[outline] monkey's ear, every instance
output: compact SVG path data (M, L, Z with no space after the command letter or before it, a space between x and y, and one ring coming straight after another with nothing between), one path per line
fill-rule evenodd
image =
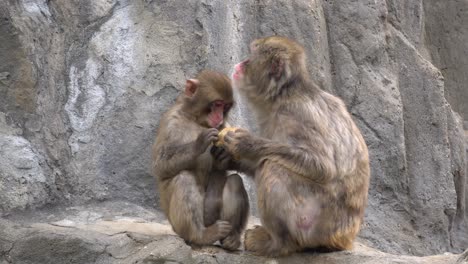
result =
M285 66L285 63L282 58L274 58L271 64L270 72L270 76L271 76L277 81L280 79L283 74Z
M195 93L197 89L199 84L199 80L195 79L189 79L186 81L185 90L185 94L190 97L192 97Z

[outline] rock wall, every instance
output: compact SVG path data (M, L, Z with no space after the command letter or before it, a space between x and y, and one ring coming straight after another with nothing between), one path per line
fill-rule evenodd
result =
M188 1L122 0L7 0L0 3L0 213L7 215L19 210L33 210L44 205L89 203L122 200L150 208L158 206L153 179L149 172L150 149L161 113L171 104L187 79L205 67L230 73L232 66L246 56L248 44L254 38L274 34L292 37L303 43L308 54L310 75L325 89L343 98L365 137L371 153L372 176L369 205L361 238L371 245L388 252L420 255L450 251L459 252L468 247L466 224L466 160L461 119L452 109L465 113L467 97L464 81L465 53L468 23L462 16L468 6L467 1L454 1L447 5L431 0L400 1L396 0L329 1L325 0ZM236 96L238 103L233 118L234 124L255 129L255 124L241 98ZM255 198L254 187L248 182L249 194Z
M441 71L445 78L446 96L455 111L459 112L467 122L468 118L468 103L466 102L468 97L468 90L466 86L468 79L467 70L468 72L468 26L468 6L466 1L460 0L446 1L426 0L423 4L425 14L425 26L427 30L425 32L426 45L429 51L431 60L437 68Z

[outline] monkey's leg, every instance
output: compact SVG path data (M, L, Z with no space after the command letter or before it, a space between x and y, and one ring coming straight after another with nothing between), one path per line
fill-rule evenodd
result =
M229 222L220 220L209 226L205 227L203 220L203 195L197 185L194 175L186 171L183 171L173 179L173 191L170 203L168 218L175 232L185 240L188 242L200 245L210 245L217 241L226 237L231 232L232 228Z
M284 256L289 254L297 250L297 247L292 243L287 243L287 241L283 241L278 237L272 233L269 232L265 227L261 226L257 226L252 229L247 230L245 234L245 239L244 241L245 249L253 252L260 255L273 257L280 256Z
M221 219L221 214L223 190L227 179L224 172L218 175L214 175L210 179L207 186L204 198L204 225L209 226L215 223L216 221Z
M249 213L249 205L248 196L241 178L238 174L233 174L228 177L223 189L222 202L221 219L230 222L233 228L230 234L226 238L221 241L222 246L227 249L232 250L238 249L241 243L240 236L246 225Z

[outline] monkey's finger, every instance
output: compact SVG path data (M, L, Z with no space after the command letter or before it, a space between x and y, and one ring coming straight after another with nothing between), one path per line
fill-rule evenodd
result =
M215 145L216 149L213 150L212 154L218 159L224 156L224 155L228 155L229 154L226 149L225 147L220 147Z
M218 229L219 232L225 236L227 236L232 230L232 226L229 222L225 221L217 221Z
M210 150L210 153L214 156L216 156L219 151L220 147L213 145Z
M216 141L216 145L221 146L225 143L224 139L227 134L228 133L232 131L234 131L238 128L232 127L227 127L223 129L219 132L219 139L217 143Z
M231 155L226 150L222 149L223 150L219 152L216 158L219 160L224 160L229 159Z
M238 133L248 133L248 131L242 128L238 128L233 132Z
M213 134L210 138L210 136L207 136L204 140L202 147L205 150L214 142L217 140L217 136L215 134L213 137Z
M215 146L212 147L210 152L211 152L212 155L217 159L218 159L220 155L224 152L226 151L221 147L219 147L215 145Z
M220 139L221 138L222 138L228 133L232 131L235 131L239 128L231 127L227 127L223 129L219 132Z
M218 154L214 157L218 160L223 160L226 155L226 152L223 148L222 150L215 154Z
M232 157L231 156L224 148L220 147L215 147L215 146L211 149L211 153L217 163L219 167L224 169L228 167L230 162L232 161Z
M206 142L210 143L214 142L218 140L218 136L217 132L210 132L210 133L206 135Z
M211 144L212 141L214 143L218 141L218 136L216 135L211 135L208 140Z
M213 136L214 135L218 137L218 132L219 134L218 130L214 129L210 129L209 133L208 134L208 135Z
M223 139L225 143L230 144L232 142L232 138L235 136L234 132L230 131L224 136L224 138Z
M215 128L211 128L207 129L207 130L209 134L214 133L219 133L219 131Z
M209 137L213 137L214 136L218 137L218 133L217 130L212 130L208 132L207 135Z

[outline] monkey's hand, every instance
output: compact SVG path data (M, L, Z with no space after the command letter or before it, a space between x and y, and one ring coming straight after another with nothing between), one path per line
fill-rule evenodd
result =
M194 145L194 149L196 154L199 155L205 152L209 145L212 143L216 142L218 139L218 135L219 131L215 128L210 128L205 130L197 137L197 138Z
M219 147L215 145L213 147L212 145L210 152L212 155L214 159L214 167L219 170L236 170L237 168L236 163L232 155L222 147Z
M220 147L221 147L225 144L224 139L225 135L230 131L235 131L239 128L233 127L225 127L219 132L218 136L218 140L219 141L215 142L215 146Z
M220 140L222 143L223 148L227 150L234 158L234 159L238 160L241 158L246 158L249 152L255 147L254 138L247 130L239 128L231 129L226 133L221 135L222 138Z

